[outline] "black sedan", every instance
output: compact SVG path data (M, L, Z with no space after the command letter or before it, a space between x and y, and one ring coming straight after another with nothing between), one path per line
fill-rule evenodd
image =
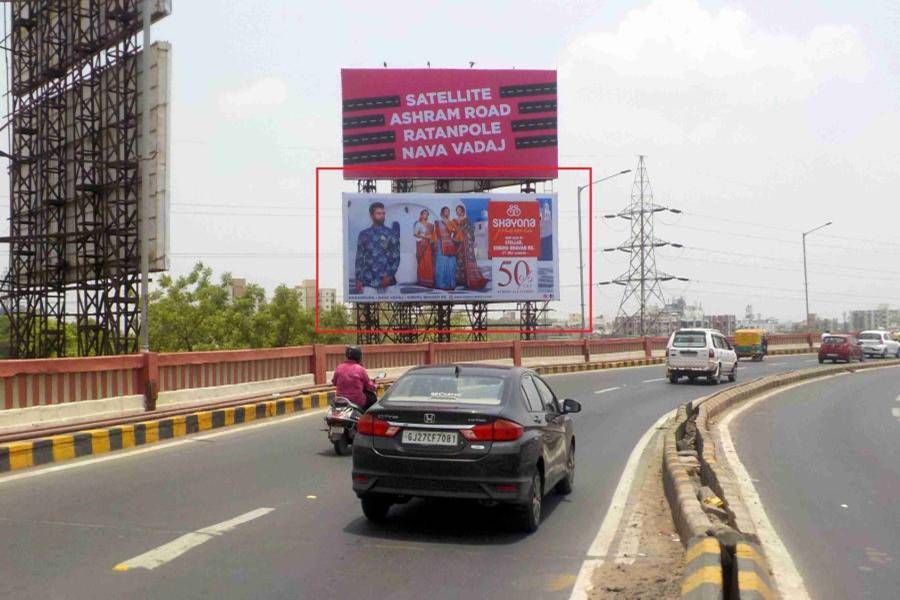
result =
M570 414L581 411L580 403L569 399L560 402L545 381L529 369L471 364L416 367L394 382L382 399L361 417L353 447L352 487L361 501L364 514L372 521L383 521L392 504L404 502L414 497L434 497L468 499L513 505L517 510L523 531L534 532L540 524L543 496L552 489L564 495L572 491L575 469L575 438Z

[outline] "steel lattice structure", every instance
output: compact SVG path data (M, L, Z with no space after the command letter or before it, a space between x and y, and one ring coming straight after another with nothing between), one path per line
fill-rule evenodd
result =
M660 272L657 268L655 249L666 245L681 246L655 237L654 229L654 214L664 211L681 212L655 203L645 163L645 156L641 155L636 168L629 207L617 214L606 216L627 219L631 224L631 234L628 242L613 248L606 248L605 251L621 251L630 254L628 270L614 280L600 283L601 285L612 284L625 286L616 316L617 332L622 333L621 326L637 319L637 334L644 336L659 312L648 317L648 306L658 303L661 309L665 304L661 283L677 279L686 281L686 279Z
M2 302L11 322L11 351L18 358L66 355L66 320L75 321L78 355L123 354L137 351L139 327L139 247L140 151L138 145L138 61L141 50L137 35L142 25L141 0L13 0L6 16L6 35L8 99L6 125L9 137L10 209L9 269L3 281Z

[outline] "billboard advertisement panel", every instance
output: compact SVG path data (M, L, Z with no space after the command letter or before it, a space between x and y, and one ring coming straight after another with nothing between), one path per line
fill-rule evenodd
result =
M341 73L343 108L343 151L344 177L348 179L386 178L527 179L555 178L557 174L557 105L556 72L551 70L397 69L343 69ZM513 167L531 167L527 172Z
M349 302L509 302L559 299L557 194L482 193L478 194L368 194L344 193L343 197L344 259L344 298Z

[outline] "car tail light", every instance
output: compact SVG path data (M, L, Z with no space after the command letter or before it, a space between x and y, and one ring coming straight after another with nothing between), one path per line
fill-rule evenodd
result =
M391 425L386 421L377 418L370 414L366 413L361 418L357 424L357 432L364 435L368 435L378 437L394 437L399 430L398 426Z
M484 424L480 424L470 429L465 429L461 430L461 434L469 441L512 441L521 437L524 432L524 428L517 423L504 419L498 419L492 423Z
M516 484L497 484L495 487L496 491L501 492L513 492L517 491L518 487Z
M714 359L715 358L715 354L714 349L710 348L708 352L708 356L710 359Z

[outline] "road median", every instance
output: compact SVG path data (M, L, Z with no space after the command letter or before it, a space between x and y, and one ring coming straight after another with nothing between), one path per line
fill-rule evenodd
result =
M779 598L766 555L761 546L752 520L744 504L735 476L725 461L720 461L718 432L712 425L724 412L745 401L773 390L807 381L860 370L899 365L900 360L818 367L763 377L737 385L679 407L674 421L665 433L663 457L663 484L674 522L686 551L686 568L682 586L682 598ZM714 577L712 556L718 546L720 577ZM691 566L693 561L701 561L696 568Z

